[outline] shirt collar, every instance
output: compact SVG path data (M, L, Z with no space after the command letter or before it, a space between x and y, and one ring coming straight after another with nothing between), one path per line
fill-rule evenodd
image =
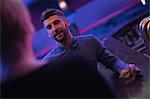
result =
M76 37L73 37L73 41L72 44L67 48L76 48L78 46L78 42ZM61 47L58 43L58 47L63 50L63 49L67 49L62 47Z
M71 45L70 44L69 48L76 48L78 46L78 42L76 37L73 37L73 41Z

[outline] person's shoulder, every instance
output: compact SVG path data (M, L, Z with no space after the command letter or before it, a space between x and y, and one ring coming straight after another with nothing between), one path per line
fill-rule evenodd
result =
M84 38L95 38L95 35L91 34L86 34L88 35L83 35L77 36L75 37L81 39Z
M54 57L57 52L58 47L57 46L55 47L49 52L48 53L42 60L46 60L51 58Z
M99 46L103 46L104 48L103 43L103 41L99 38L92 34L90 34L86 35L78 36L79 42L86 45L88 44L88 45L93 47L94 45L94 47Z
M86 35L76 36L77 39L82 40L92 40L96 39L96 36L92 34L88 34Z
M49 66L56 68L60 67L60 68L64 67L73 68L81 68L88 65L92 65L91 64L88 59L87 59L84 57L80 55L73 55L71 56L61 57L61 58L54 60L49 61L47 65L51 65ZM48 66L47 66L48 68L50 67Z

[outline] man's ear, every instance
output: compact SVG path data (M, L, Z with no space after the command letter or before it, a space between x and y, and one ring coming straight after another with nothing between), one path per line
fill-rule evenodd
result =
M65 22L66 26L69 27L70 25L70 23L68 19L66 17Z

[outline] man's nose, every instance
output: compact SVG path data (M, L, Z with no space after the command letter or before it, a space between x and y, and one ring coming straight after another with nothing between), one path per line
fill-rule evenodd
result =
M51 31L54 36L56 33L57 27L52 27Z
M52 23L51 28L51 30L55 30L55 27Z
M58 27L56 25L52 25L52 29L50 30L54 31L57 30Z

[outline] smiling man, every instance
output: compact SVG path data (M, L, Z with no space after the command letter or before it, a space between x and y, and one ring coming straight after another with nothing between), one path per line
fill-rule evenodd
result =
M140 69L138 68L133 64L128 64L124 62L116 56L111 53L102 43L100 40L93 35L75 36L74 37L69 29L70 24L68 20L65 16L63 12L59 10L50 8L52 9L46 9L41 15L41 20L44 26L48 32L48 35L54 39L57 43L58 45L50 52L44 58L44 60L52 60L56 59L57 60L63 57L65 57L75 55L79 55L86 58L87 59L94 65L97 65L97 62L101 62L102 64L108 68L112 69L112 70L117 72L120 74L120 78L126 78L124 79L134 78L138 72L139 73L140 73Z
M41 19L43 23L45 28L47 29L48 33L48 35L57 41L62 47L66 47L69 46L69 45L72 41L73 37L69 29L68 29L70 24L68 20L69 19L66 19L63 13L58 10L47 9L46 11L42 13L42 15ZM51 13L46 13L46 12L50 12ZM49 17L50 16L52 17Z

